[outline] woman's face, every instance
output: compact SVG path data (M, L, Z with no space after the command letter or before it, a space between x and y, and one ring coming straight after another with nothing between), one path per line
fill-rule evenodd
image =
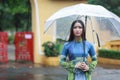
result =
M73 33L75 37L81 37L81 35L83 30L82 25L78 22L76 22L73 27Z

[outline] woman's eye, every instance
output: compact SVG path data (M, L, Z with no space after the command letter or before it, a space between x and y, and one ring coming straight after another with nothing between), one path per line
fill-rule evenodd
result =
M79 26L80 29L83 29L81 28L83 27Z
M75 26L72 28L76 29L77 28L82 29L82 27L80 26Z
M74 27L74 29L78 27L74 26L73 29Z

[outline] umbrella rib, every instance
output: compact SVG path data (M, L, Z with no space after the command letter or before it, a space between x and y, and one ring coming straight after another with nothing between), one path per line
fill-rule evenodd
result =
M115 29L118 34L120 37L119 31L115 28L117 27L113 27L114 29L114 31ZM114 26L112 22L110 21L112 20L109 20L112 25L113 26Z
M49 26L44 32L44 34L47 32L50 27ZM49 25L50 26L55 22L55 20Z
M92 31L93 42L95 45L95 40L93 32L97 32L93 29L93 24L90 16L91 25Z

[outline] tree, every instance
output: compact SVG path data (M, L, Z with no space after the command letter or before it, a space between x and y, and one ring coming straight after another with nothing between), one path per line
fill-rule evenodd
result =
M94 4L101 5L114 13L119 16L120 16L120 0L86 0L89 2L87 3Z
M23 1L19 0L0 0L0 31L6 30L10 30L23 31L30 31L31 29L31 9L29 0L21 0Z

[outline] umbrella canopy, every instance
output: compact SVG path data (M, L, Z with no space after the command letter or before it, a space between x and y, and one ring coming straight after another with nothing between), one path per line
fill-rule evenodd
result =
M113 39L119 39L120 37L120 30L119 32L120 28L119 26L120 24L120 18L114 14L103 7L99 5L82 4L76 4L78 5L74 5L72 6L66 7L60 10L54 14L49 18L46 21L45 26L45 30L44 30L45 32L48 31L48 30L55 21L58 24L63 21L65 22L67 26L62 26L64 27L57 25L56 28L57 26L56 31L58 31L57 34L64 32L63 33L63 34L68 33L69 33L70 26L71 24L68 25L67 23L72 23L73 20L77 19L81 19L86 23L87 23L86 27L87 29L87 25L90 26L91 26L91 28L90 27L87 32L86 30L87 33L89 30L90 29L93 31L91 32L96 32L95 31L99 33L100 34L99 32L102 31L109 31L108 34L110 34L105 36L107 36L112 35L113 37L113 33L115 38ZM59 35L57 37L64 39L67 39L65 38L64 38ZM87 22L85 22L85 16L88 20L86 20ZM100 27L96 27L96 25L98 26ZM62 31L59 30L62 29ZM64 28L65 32L63 30ZM91 33L92 35L94 34L92 33ZM111 39L109 38L108 38L106 39ZM62 22L61 25L63 24ZM68 37L68 34L67 35Z

